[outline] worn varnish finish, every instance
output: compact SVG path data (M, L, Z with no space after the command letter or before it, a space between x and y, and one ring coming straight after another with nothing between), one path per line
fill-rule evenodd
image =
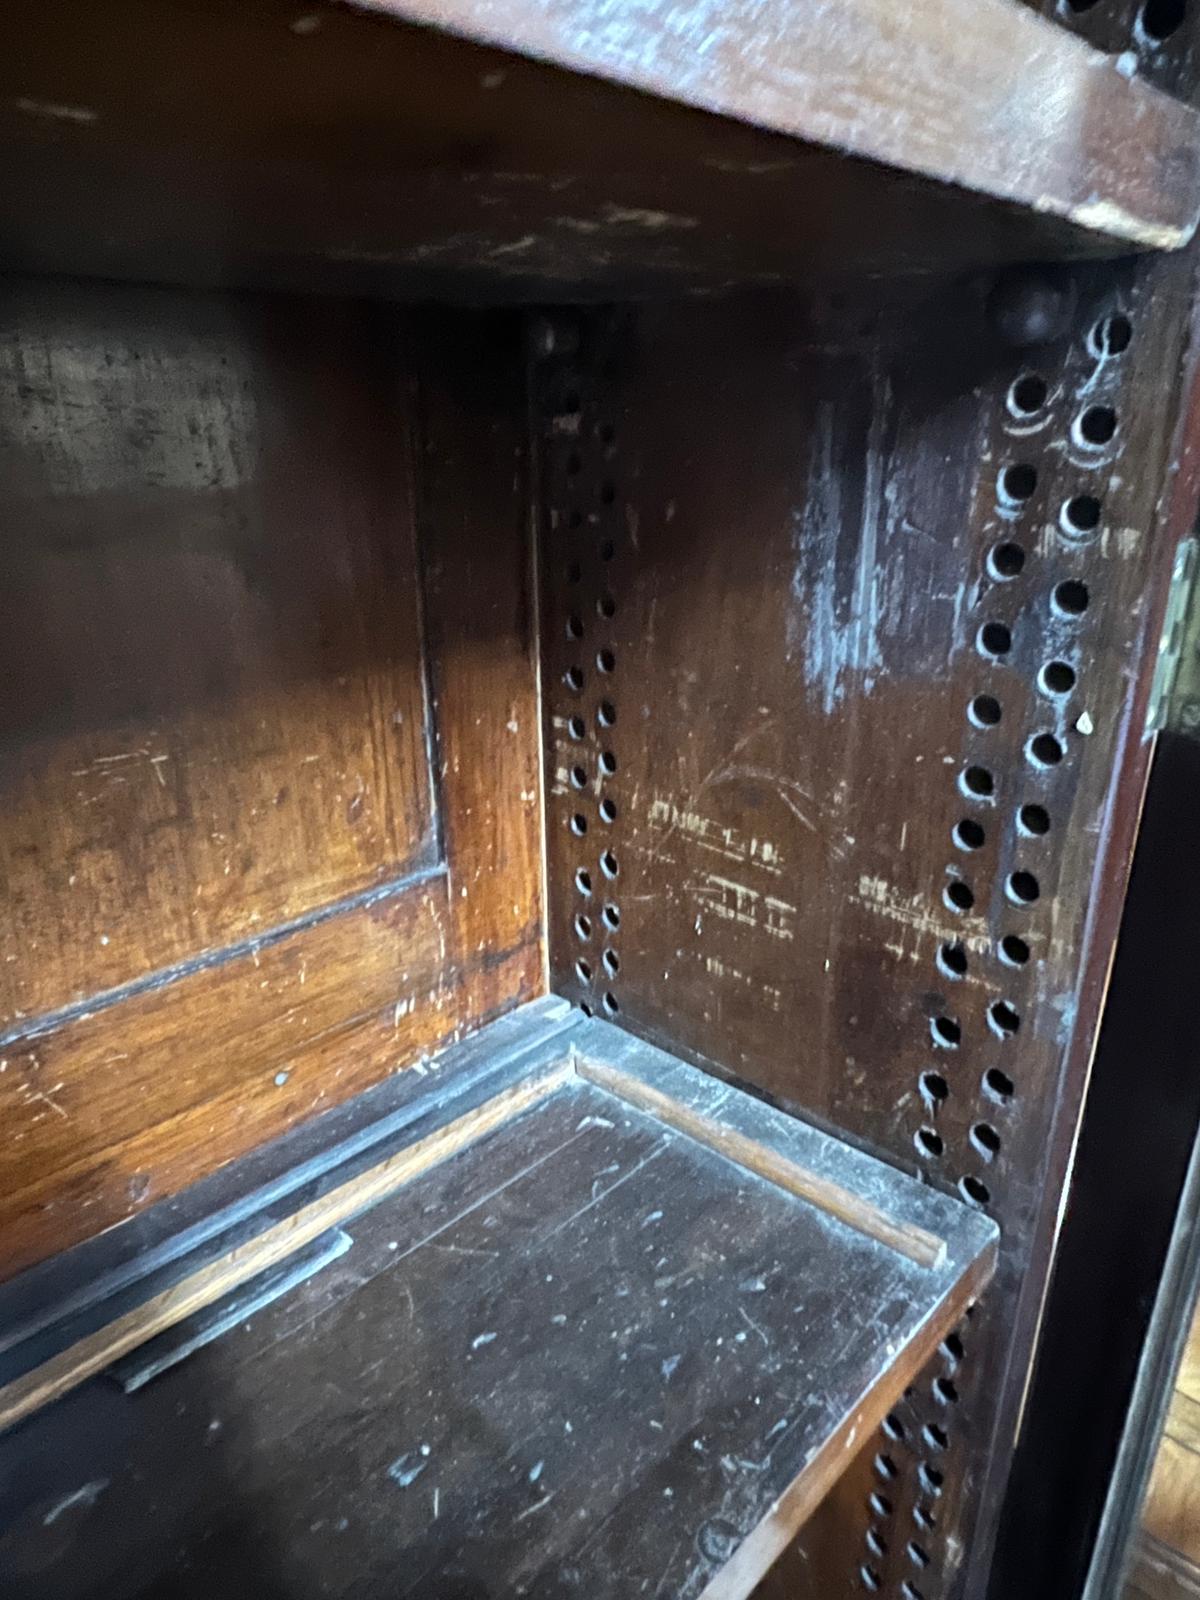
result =
M881 1581L916 1582L924 1595L948 1593L969 1550L976 1584L987 1576L988 1523L1002 1492L1095 1014L1136 811L1139 726L1170 549L1152 534L1177 397L1161 377L1177 363L1190 279L1182 269L1076 278L1062 338L1020 353L995 334L981 289L939 293L924 314L840 328L773 309L645 313L584 337L581 358L544 365L544 566L552 596L545 627L553 975L563 991L659 1040L668 1039L987 1205L1006 1233L996 1289L949 1355L932 1368L894 1419L902 1476L883 1492L903 1525L915 1505L938 1524L919 1580L895 1531L878 1530L891 1556L867 1563ZM858 1589L874 1452L830 1505L845 1565L819 1574L821 1596ZM1097 448L1078 432L1085 410L1112 408L1114 436ZM1061 508L1083 494L1098 497L1098 525L1076 533ZM1093 331L1115 315L1122 351L1097 354ZM941 946L960 946L967 973L938 970ZM1007 466L1032 466L1037 483L1000 478ZM619 938L600 919L607 900L619 904ZM973 1546L968 1533L981 1500L988 1514ZM1009 389L1030 375L1045 388Z
M5 1273L111 1223L535 991L539 978L538 787L523 463L519 327L503 318L432 326L359 306L103 288L20 286L6 296L5 470L4 809L4 1150L0 1162Z
M8 8L0 27L0 137L9 156L0 179L0 262L11 268L220 285L252 284L441 296L622 298L637 293L842 275L850 264L892 274L937 266L1178 245L1194 223L1200 199L1194 113L1119 74L1076 41L1003 0L949 0L898 9L882 0L669 11L645 4L613 20L580 4L525 4L503 22L466 3L385 6L387 17L324 3L126 0L65 0L52 8ZM524 55L452 38L435 28L478 34Z
M592 1022L543 1050L546 1060L476 1110L477 1137L355 1222L351 1254L232 1335L114 1407L110 1387L97 1381L0 1440L6 1507L0 1566L11 1584L37 1583L41 1596L245 1592L449 1595L742 1596L836 1475L847 1450L877 1420L990 1274L996 1229L961 1206L624 1034ZM846 1224L784 1183L757 1176L773 1160L858 1195L864 1217ZM938 1263L920 1262L871 1230L866 1213L886 1213L894 1230L939 1239ZM679 1131L689 1116L756 1152L754 1171L730 1150ZM670 1122L634 1102L640 1094L672 1110Z

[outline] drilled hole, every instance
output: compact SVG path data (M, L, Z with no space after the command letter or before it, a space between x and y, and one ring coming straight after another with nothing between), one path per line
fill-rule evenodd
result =
M1146 0L1140 16L1138 25L1141 33L1150 43L1159 44L1172 36L1185 21L1187 0Z
M917 1527L926 1532L932 1532L936 1526L936 1519L926 1508L918 1504L913 1507L913 1521Z
M922 1591L909 1581L902 1582L900 1592L901 1596L901 1600L926 1600Z
M616 497L616 489L613 483L606 481L600 486L599 493L599 497L602 503L607 506L614 504Z
M614 559L615 553L615 546L612 540L606 540L601 543L599 550L600 559L605 562L610 562Z
M1095 354L1102 356L1119 355L1127 349L1132 339L1132 325L1129 319L1121 313L1113 313L1096 324L1090 333L1090 343Z
M570 820L570 828L573 834L580 838L586 835L588 827L587 820L581 813L575 813Z
M600 857L601 869L606 878L613 879L618 875L619 868L617 858L611 850L605 850Z
M935 1379L931 1387L935 1401L939 1404L947 1406L957 1404L959 1400L959 1393L955 1384L949 1378L941 1377Z
M1048 696L1060 696L1068 694L1075 686L1077 679L1075 671L1069 664L1063 661L1055 660L1045 664L1040 670L1038 678L1038 686L1042 693Z
M945 976L955 979L963 978L968 969L968 958L966 948L959 942L944 942L939 949L937 957L937 965Z
M584 867L576 870L575 878L576 888L582 894L586 896L592 893L592 883L590 874Z
M918 1468L917 1475L921 1489L932 1497L940 1495L944 1485L944 1475L941 1470L928 1463L923 1462Z
M583 622L578 616L573 615L568 618L566 625L566 634L569 639L576 640L582 638L584 630Z
M939 1015L931 1020L931 1033L935 1043L942 1048L955 1049L961 1042L961 1025L957 1020L944 1015Z
M963 1342L959 1334L951 1333L946 1338L940 1347L942 1355L955 1366L964 1359L965 1353Z
M960 776L960 787L966 794L979 799L990 799L995 794L995 781L992 772L988 769L979 765L969 765Z
M619 1003L614 994L610 991L606 991L603 997L603 1007L606 1013L611 1016L617 1014L620 1009Z
M903 1442L906 1436L906 1431L903 1424L895 1413L891 1413L885 1419L882 1425L882 1431L890 1438L897 1442Z
M988 569L991 575L998 580L1003 581L1016 577L1022 571L1026 558L1026 554L1023 548L1014 542L1008 541L996 545L991 551L988 558Z
M877 1492L873 1492L868 1499L868 1507L872 1514L881 1518L891 1517L893 1511L892 1503L884 1496Z
M621 917L619 908L614 904L609 904L604 907L601 915L603 923L608 929L615 931L620 927Z
M922 1429L922 1437L925 1443L929 1448L939 1451L943 1451L948 1447L949 1441L947 1433L939 1424L929 1423Z
M570 737L575 740L583 740L586 731L585 724L579 715L572 715L568 720L567 726Z
M1095 447L1101 447L1111 441L1117 430L1117 413L1110 405L1095 405L1087 408L1078 417L1074 425L1074 431L1078 443Z
M1061 762L1065 753L1063 745L1056 736L1048 732L1042 732L1032 737L1027 746L1027 754L1032 764L1043 769L1055 766Z
M581 790L585 788L587 784L587 775L586 771L582 766L576 765L570 770L570 781L575 788Z
M592 975L592 971L589 963L585 959L581 958L576 962L575 969L578 977L584 982L589 982Z
M577 915L574 921L575 932L581 940L585 940L590 937L592 930L592 924L589 918L582 913Z
M1018 936L1009 934L1003 937L1000 942L999 951L1001 959L1008 965L1016 967L1022 966L1028 963L1031 952L1028 943Z
M577 562L571 562L566 569L566 579L569 584L574 585L579 584L582 580L582 566Z
M1101 501L1094 496L1083 494L1072 497L1065 502L1060 513L1060 525L1066 534L1073 537L1085 537L1095 532L1100 523L1102 510Z
M1028 905L1037 901L1040 895L1040 886L1036 877L1026 870L1017 870L1008 877L1006 888L1010 900L1017 904Z
M1089 590L1085 584L1077 580L1068 580L1061 583L1055 588L1052 598L1052 609L1061 616L1076 617L1086 612L1090 599Z
M619 971L620 963L618 954L610 949L604 952L602 959L602 964L607 974L611 977L615 977Z
M984 1206L988 1204L991 1198L989 1189L982 1181L973 1175L967 1174L960 1179L958 1187L964 1198L975 1205Z
M941 1157L944 1152L944 1142L941 1136L932 1128L923 1127L919 1129L914 1137L914 1142L919 1153L930 1158L936 1159Z
M1018 825L1021 832L1028 836L1044 836L1050 830L1050 819L1046 808L1036 804L1027 804L1022 806L1018 814Z
M618 809L614 801L610 798L606 797L599 803L598 810L601 820L608 824L615 822L618 814Z
M1012 506L1022 504L1031 497L1037 486L1037 470L1029 463L1016 463L1005 467L1001 473L998 483L998 496L1003 503Z
M579 1001L579 1008L586 1017L594 1017L595 1013L593 1006L586 1000Z
M596 666L601 673L610 674L615 670L615 653L610 649L602 649L596 655Z
M984 656L994 659L1002 658L1010 652L1012 645L1011 630L1004 624L997 622L987 622L980 628L977 638L978 649Z
M617 608L615 600L611 595L605 595L598 600L596 609L599 615L606 620L610 620L615 617Z
M574 692L581 692L584 682L584 675L582 669L576 665L568 668L564 674L564 682L567 687Z
M946 887L944 891L944 902L950 909L963 913L969 912L974 904L974 894L970 887L963 880L952 880Z
M885 1481L889 1481L897 1478L898 1470L892 1458L884 1453L880 1453L875 1457L873 1465L876 1476Z
M616 724L617 715L615 706L609 700L605 700L600 703L597 712L597 722L604 727L610 727Z
M932 1108L945 1101L949 1095L949 1086L946 1079L940 1074L931 1071L923 1073L920 1079L920 1087L923 1098Z
M906 1548L906 1552L910 1561L915 1565L921 1568L927 1567L930 1563L930 1556L927 1550L915 1541L911 1541Z
M860 1569L860 1579L863 1589L872 1592L878 1591L881 1587L881 1579L877 1571L867 1565L863 1565Z
M1001 1147L1001 1139L996 1130L989 1124L981 1122L974 1125L970 1135L971 1143L984 1160L991 1161L999 1154Z
M864 1542L869 1553L877 1558L881 1559L887 1556L888 1546L886 1542L875 1529L869 1528L866 1533Z
M984 1074L983 1087L988 1096L999 1103L1007 1103L1015 1096L1015 1086L1011 1078L999 1068L991 1068Z
M607 776L612 776L617 770L617 758L613 752L605 750L601 752L598 758L598 764L602 773Z
M970 703L968 710L968 719L977 727L984 728L996 726L1002 718L1002 709L1000 703L994 696L983 694L975 697Z
M1098 0L1064 0L1065 5L1071 12L1082 14L1092 9L1098 2Z
M1048 398L1048 384L1039 374L1027 373L1016 379L1009 389L1008 404L1011 413L1020 417L1033 416L1043 408Z
M606 445L612 444L615 439L615 426L611 423L603 423L598 427L597 431L601 442Z
M1017 1033L1020 1026L1020 1016L1016 1009L1007 1001L1001 1000L992 1003L988 1012L989 1024L994 1032L1001 1038L1007 1038Z
M976 820L967 818L960 820L953 829L952 836L956 846L965 851L973 851L982 847L986 836L983 828Z

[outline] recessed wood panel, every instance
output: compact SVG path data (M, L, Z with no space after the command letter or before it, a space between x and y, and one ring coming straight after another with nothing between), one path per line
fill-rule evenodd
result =
M4 531L0 562L5 622L0 634L0 894L5 900L0 1027L9 1027L288 921L437 861L412 495L412 398L399 325L348 307L103 289L34 287L5 297L0 355L0 462Z
M520 322L510 316L421 319L350 304L37 284L10 297L3 417L6 629L2 633L4 984L7 1031L1 1051L0 1275L105 1228L541 990L540 806Z

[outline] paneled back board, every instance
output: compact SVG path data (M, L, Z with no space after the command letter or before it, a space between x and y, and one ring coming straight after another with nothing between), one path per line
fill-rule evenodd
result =
M0 896L5 904L0 969L0 1227L4 1275L113 1223L533 993L541 986L537 764L519 326L505 316L413 319L382 307L48 282L7 284L0 307L0 593Z
M1036 1330L1143 779L1145 702L1177 528L1157 503L1176 444L1191 262L1126 266L936 286L923 304L879 310L760 303L633 313L582 326L578 355L547 359L539 370L552 981L583 1005L689 1054L910 1167L994 1215L1004 1230L997 1282L811 1523L771 1595L829 1597L866 1591L917 1600L981 1593Z

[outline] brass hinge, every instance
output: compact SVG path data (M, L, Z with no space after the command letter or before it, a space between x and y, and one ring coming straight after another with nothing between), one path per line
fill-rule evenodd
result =
M1176 556L1147 715L1147 732L1157 732L1167 728L1200 738L1200 607L1197 603L1198 548L1196 539L1190 538L1181 543Z

